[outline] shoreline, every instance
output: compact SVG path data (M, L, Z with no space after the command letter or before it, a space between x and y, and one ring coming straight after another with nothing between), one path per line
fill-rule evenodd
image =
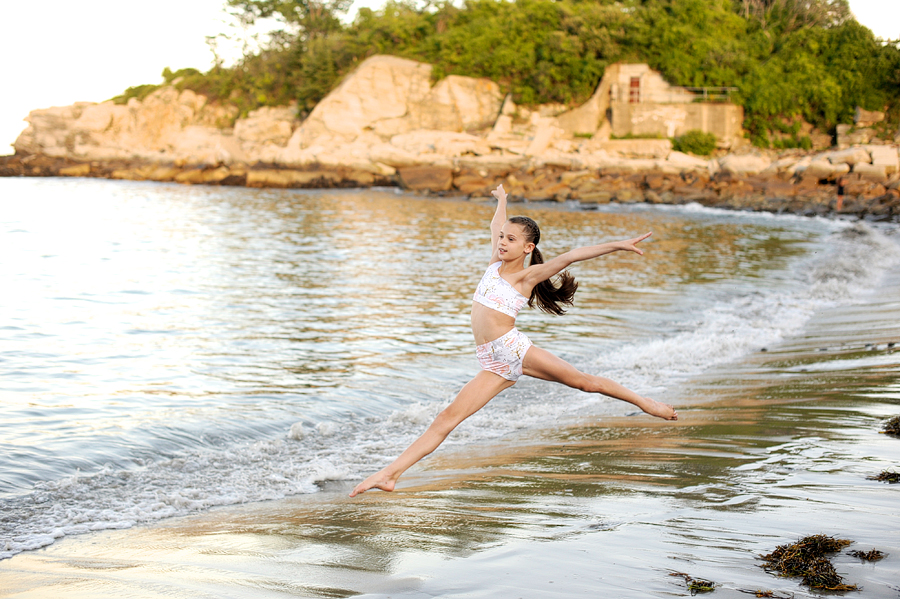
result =
M0 587L10 598L90 596L97 591L140 598L212 596L243 597L457 597L536 592L552 598L608 590L624 597L687 593L682 573L714 581L718 595L737 598L761 588L785 596L812 596L797 577L778 577L763 569L758 556L804 535L821 533L854 540L850 549L880 549L888 557L872 566L841 552L836 565L848 582L861 585L865 597L889 597L898 565L898 547L883 525L890 487L864 479L865 464L834 472L809 470L817 461L792 454L792 446L804 455L814 450L802 436L784 445L773 439L734 439L723 416L744 426L767 426L808 415L816 420L817 440L833 453L849 440L884 461L896 456L895 446L878 437L872 417L852 410L850 427L839 434L823 424L851 407L843 401L827 400L810 407L805 399L756 399L732 386L727 392L732 402L707 398L690 405L681 424L627 417L568 423L560 429L513 436L504 443L445 451L412 472L394 494L371 492L351 501L346 496L350 481L326 481L318 493L219 508L121 530L107 530L65 538L49 546L0 561ZM807 472L777 472L765 464L792 464L799 459ZM850 507L852 517L824 523L828 514Z
M624 159L611 166L575 169L572 165L525 160L509 161L461 157L439 164L379 169L348 166L310 165L295 169L268 164L199 166L124 160L87 162L38 154L22 155L0 156L0 177L83 177L140 181L170 182L193 185L310 189L396 187L416 193L446 197L466 197L473 200L489 198L491 189L500 181L509 190L511 201L576 201L586 209L609 203L630 204L644 203L677 205L695 202L707 207L735 210L786 213L807 216L853 216L877 221L900 222L900 179L896 173L886 178L882 172L868 177L866 172L822 171L809 167L802 171L772 167L757 173L721 169L713 173L687 164L681 169L667 161Z

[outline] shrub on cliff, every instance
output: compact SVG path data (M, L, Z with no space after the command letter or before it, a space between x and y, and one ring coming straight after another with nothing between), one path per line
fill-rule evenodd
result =
M691 130L673 140L673 150L697 155L708 156L715 150L717 141L716 137L713 133L708 133L698 130Z

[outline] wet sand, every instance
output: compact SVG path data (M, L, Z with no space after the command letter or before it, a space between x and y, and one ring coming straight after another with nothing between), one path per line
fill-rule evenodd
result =
M896 597L900 589L900 551L897 488L865 478L900 460L900 440L878 433L882 417L900 405L896 383L899 370L895 360L889 371L893 389L873 393L872 380L848 379L829 396L815 401L805 387L819 383L803 376L743 395L740 391L751 376L705 381L721 397L682 408L677 425L638 416L577 423L546 431L542 438L514 438L504 445L440 453L402 481L401 490L391 495L373 492L353 501L345 496L353 482L332 482L315 495L217 510L148 527L67 538L42 550L21 554L0 564L0 594L5 597L341 597L367 593L385 597L459 597L688 596L682 573L717 582L716 596L744 597L746 591L771 590L786 596L814 595L796 579L779 578L761 569L758 555L809 534L823 533L857 541L850 549L881 549L888 557L871 565L842 553L834 562L849 583L861 585L863 597Z

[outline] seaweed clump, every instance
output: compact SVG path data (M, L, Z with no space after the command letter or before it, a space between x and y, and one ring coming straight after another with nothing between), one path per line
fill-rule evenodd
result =
M866 552L856 550L848 552L848 554L854 557L867 561L878 561L884 558L885 554L883 552L876 549Z
M891 484L900 482L900 473L891 471L883 471L877 475L868 478L871 480L873 480L891 483Z
M900 437L900 416L894 416L885 423L883 427L884 433L891 435Z
M715 584L714 582L702 579L696 579L687 574L678 572L672 572L670 576L682 577L685 581L686 585L692 596L700 593L711 592L715 590Z
M802 582L813 589L822 589L832 591L844 591L857 590L858 586L844 584L843 579L836 571L827 556L838 551L851 544L849 540L837 539L824 535L813 535L803 538L794 544L779 546L771 553L762 557L766 568L777 571L784 576L802 576Z

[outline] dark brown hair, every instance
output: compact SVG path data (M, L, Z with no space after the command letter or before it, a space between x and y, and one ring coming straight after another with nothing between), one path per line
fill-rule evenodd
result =
M549 314L562 315L566 312L562 305L571 306L578 284L568 271L563 271L557 277L555 283L548 279L537 284L534 288L528 301L529 307L533 307L536 301L539 309ZM535 246L531 254L531 264L541 264L545 261L537 246L540 240L540 230L537 224L533 219L523 216L515 216L508 219L510 223L520 225L523 229L526 243L534 243Z

